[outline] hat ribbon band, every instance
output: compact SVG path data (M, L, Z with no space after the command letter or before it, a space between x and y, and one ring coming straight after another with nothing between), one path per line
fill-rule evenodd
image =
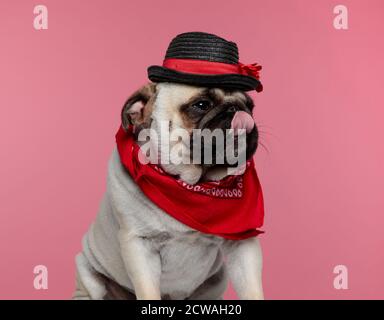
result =
M230 64L218 62L214 62L201 60L185 59L176 59L172 58L170 59L165 59L163 62L163 67L171 69L182 72L196 74L216 75L227 74L237 74L250 76L258 79L260 78L259 71L263 68L256 63L250 64L244 64L240 63L236 64Z

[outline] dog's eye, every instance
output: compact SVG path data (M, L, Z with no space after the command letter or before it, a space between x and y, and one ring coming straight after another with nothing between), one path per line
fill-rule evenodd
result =
M211 106L211 102L208 100L200 100L192 104L192 107L200 110L204 111L208 110Z

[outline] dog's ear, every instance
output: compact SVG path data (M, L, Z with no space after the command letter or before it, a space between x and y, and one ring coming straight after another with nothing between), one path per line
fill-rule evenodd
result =
M131 95L125 103L123 107L121 115L122 126L126 131L130 124L137 127L149 127L151 120L151 115L153 110L155 97L156 93L156 85L153 83L149 83Z

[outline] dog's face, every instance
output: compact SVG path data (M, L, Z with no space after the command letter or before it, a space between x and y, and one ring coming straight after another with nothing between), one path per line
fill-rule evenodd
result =
M253 101L245 92L237 91L231 91L215 88L203 88L171 83L162 83L156 84L150 83L132 95L125 104L122 111L122 125L125 130L132 124L137 138L143 129L152 129L160 134L165 127L171 137L168 141L170 147L162 148L164 141L160 140L156 141L160 145L158 159L161 166L167 173L178 176L187 183L194 184L201 180L219 180L228 174L228 167L238 166L243 163L232 163L225 157L230 139L228 132L232 132L234 155L244 154L243 160L249 159L255 153L258 143L258 129L252 118L252 111L254 107ZM243 135L246 139L242 149L238 140L237 129L242 129ZM202 133L213 132L217 134L222 133L223 140L218 139L213 133L214 139L208 139ZM207 149L212 151L211 161L206 161ZM173 161L177 157L177 161Z

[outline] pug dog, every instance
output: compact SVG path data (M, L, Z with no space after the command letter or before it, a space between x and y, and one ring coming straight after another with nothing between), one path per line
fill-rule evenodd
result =
M76 256L77 274L76 290L73 299L222 299L227 287L227 281L231 281L239 299L263 299L262 276L262 253L258 238L254 237L243 240L230 240L217 236L200 232L183 224L160 209L145 196L122 165L118 152L115 147L109 163L107 183L107 190L103 198L97 218L83 238L83 251ZM156 132L160 130L160 123L165 121L169 123L169 133L180 128L190 133L195 129L226 130L234 127L246 129L246 159L252 157L257 149L258 139L258 129L252 118L254 104L249 95L242 91L207 87L200 87L168 82L149 83L133 94L124 105L121 115L122 127L126 130L132 125L137 140L142 130L150 128ZM161 163L165 152L159 151L159 165L166 173L191 185L204 181L219 181L228 175L229 163L217 163L214 158L212 163ZM172 141L170 147L183 150L183 157L191 158L193 151L180 140Z

